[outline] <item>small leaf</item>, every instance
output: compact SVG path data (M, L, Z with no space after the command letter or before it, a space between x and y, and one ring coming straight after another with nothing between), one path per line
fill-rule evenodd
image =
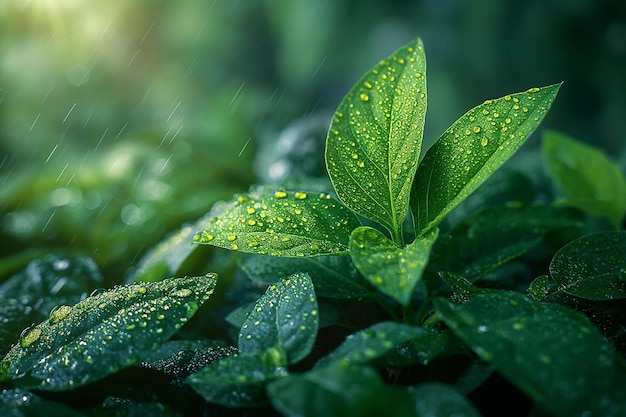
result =
M348 256L327 256L300 258L279 258L262 255L247 255L240 259L239 264L242 269L251 279L267 284L276 283L280 278L285 277L295 272L307 273L312 279L317 294L324 297L344 299L351 298L367 297L372 295L371 290L364 286L365 283Z
M344 206L326 194L308 194L304 192L288 192L265 187L259 187L252 190L249 194L240 196L234 201L223 206L220 214L212 218L208 225L193 238L195 242L209 244L228 249L251 253L285 257L299 257L341 253L348 251L349 237L352 230L360 225L357 217Z
M418 417L438 417L443 416L466 417L480 417L481 415L467 398L457 389L452 386L437 382L427 382L415 387L410 387L409 392L413 395L416 407Z
M345 366L369 364L391 352L407 342L414 342L422 347L419 350L420 362L426 362L432 355L432 349L423 349L441 341L440 335L424 328L393 322L380 322L368 328L349 335L341 345L329 354L318 361L315 367L338 365ZM440 350L444 350L442 345Z
M416 170L421 148L426 107L426 62L421 39L416 39L381 62L359 80L343 100L335 114L328 135L326 147L326 161L329 174L339 198L354 211L387 227L395 238L399 236L401 225L407 214L411 184Z
M292 364L298 362L309 354L315 341L319 324L319 318L317 301L311 280L307 274L296 273L275 284L270 285L265 293L258 301L242 327L239 336L238 348L242 354L255 354L284 355L284 358L276 357L280 365ZM286 359L285 364L279 362Z
M265 386L268 382L278 378L282 378L288 375L286 368L265 363L261 354L242 354L228 357L208 366L200 371L188 377L187 381L191 387L208 401L230 407L255 406L262 405L267 402L265 391Z
M624 361L586 316L557 304L535 302L520 293L494 290L488 293L478 294L465 304L454 304L438 298L433 303L448 326L475 352L484 360L493 364L502 375L524 392L545 411L552 415L565 417L588 414L607 416L626 416L626 376Z
M583 236L571 242L559 250L555 255L550 264L550 274L556 283L559 290L575 296L591 300L609 300L626 298L626 231L618 232L604 232Z
M72 389L97 380L135 363L148 352L156 349L176 332L197 310L202 303L208 299L216 283L216 275L209 274L204 277L195 277L170 279L155 283L121 286L99 294L93 295L73 306L61 306L51 312L48 320L24 331L19 341L0 363L0 379L11 379L21 386L45 390L63 390Z
M598 149L578 141L564 134L552 131L543 134L543 152L549 172L567 195L566 203L579 208L593 215L607 217L612 221L616 228L620 228L626 209L626 179L618 166L604 153Z
M393 415L395 417L416 417L412 399L407 391L401 388L385 384L374 369L367 367L348 367L330 366L312 370L300 375L294 375L274 381L268 385L267 389L272 405L283 415L287 417L352 417Z
M396 243L389 240L379 231L367 226L361 226L353 232L350 242L350 254L357 267L366 278L379 290L402 304L407 305L416 286L420 279L428 261L431 249L438 236L439 231L435 230L425 236L418 236L414 242L401 249Z
M527 291L535 301L541 301L545 299L549 295L550 291L550 279L548 275L541 275L533 280L528 287Z
M418 232L435 226L474 191L496 170L516 152L539 124L549 109L559 89L560 83L542 88L533 88L525 92L509 95L499 99L489 100L467 112L450 127L444 133L427 152L417 172L411 193L411 204Z

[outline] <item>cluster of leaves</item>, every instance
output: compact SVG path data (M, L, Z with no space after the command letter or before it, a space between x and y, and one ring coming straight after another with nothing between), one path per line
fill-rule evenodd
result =
M358 82L340 104L329 129L325 155L330 182L299 180L295 192L283 186L256 186L230 201L216 204L206 216L163 241L142 259L129 284L85 294L102 280L96 267L83 258L44 258L2 284L2 347L9 351L0 363L1 407L16 416L52 409L71 415L117 415L121 413L167 415L200 413L207 403L213 413L300 416L351 416L374 415L423 416L448 415L470 416L510 414L511 409L499 409L496 398L514 398L507 406L535 416L618 415L626 414L626 315L619 301L626 296L626 233L620 230L626 210L626 187L623 175L605 155L560 134L548 132L543 141L548 168L567 197L554 204L537 204L533 179L517 171L498 170L535 130L552 104L561 85L536 88L484 102L458 119L420 159L426 105L426 60L419 38L379 63ZM228 280L211 275L162 279L183 269L201 245L190 246L192 240L215 247L215 270L230 270L236 261L239 270ZM85 282L68 283L71 269L81 268ZM210 324L222 306L228 310L222 325ZM13 346L11 338L31 320L44 322L26 328ZM80 400L62 394L85 393Z

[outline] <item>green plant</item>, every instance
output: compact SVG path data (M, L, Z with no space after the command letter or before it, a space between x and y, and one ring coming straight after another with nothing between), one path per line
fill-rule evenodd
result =
M299 181L296 192L277 185L257 186L227 202L217 203L206 217L165 240L141 261L132 283L83 298L83 286L74 287L41 324L27 328L0 364L0 380L5 387L0 404L18 416L52 407L71 413L157 412L166 416L195 412L200 396L217 412L276 413L288 416L437 415L477 416L494 408L496 394L514 394L526 415L592 415L619 416L626 412L624 309L613 301L626 296L626 234L622 231L606 231L580 236L585 215L573 207L535 204L531 181L521 172L497 170L515 153L541 122L561 86L557 84L489 100L465 113L420 157L426 108L426 61L419 38L379 63L352 88L335 113L327 136L325 157L334 196L313 181ZM216 247L214 265L228 270L235 262L250 280L241 282L235 273L188 325L177 333L223 281L212 276L161 279L182 269L199 246L188 246L195 231L194 241ZM53 270L50 286L27 303L3 301L2 309L10 328L2 342L25 325L19 318L35 300L57 301L56 278L79 259L48 258L41 266ZM239 298L225 319L237 332L222 331L223 338L236 340L236 346L205 338L219 332L203 325L221 302L228 305L229 298ZM16 298L34 278L26 272L8 279L0 289L5 300ZM53 392L79 389L90 394L90 402L68 401ZM548 163L555 170L549 137L546 141ZM111 388L119 375L129 389ZM614 225L620 227L620 215L609 209ZM28 311L42 320L46 311ZM175 386L176 400L165 394ZM486 407L479 393L491 396ZM565 142L563 152L578 148ZM136 382L154 378L148 386Z

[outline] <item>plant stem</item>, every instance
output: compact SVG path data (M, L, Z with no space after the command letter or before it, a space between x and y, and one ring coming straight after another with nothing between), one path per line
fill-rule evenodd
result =
M426 297L426 298L420 306L420 309L418 310L417 319L417 323L422 324L423 321L426 314L428 310L428 308L431 303L433 297L430 295Z

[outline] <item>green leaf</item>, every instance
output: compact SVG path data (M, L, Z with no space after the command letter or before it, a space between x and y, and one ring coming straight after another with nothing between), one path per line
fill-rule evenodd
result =
M367 279L380 291L402 304L406 305L410 302L412 293L420 279L428 261L431 249L438 236L438 231L434 230L427 235L416 238L414 242L402 248L388 239L379 231L367 226L363 226L356 229L353 233L350 240L350 254L356 266Z
M616 228L620 228L626 209L626 179L618 166L604 153L598 149L578 141L564 134L548 130L543 136L543 152L549 172L567 195L566 203L579 208L593 215L607 217L612 221Z
M560 83L546 87L533 88L525 92L509 95L499 99L489 100L467 112L450 127L443 134L427 152L417 172L411 193L411 204L418 232L435 226L474 191L496 170L517 151L539 124L549 109L559 89Z
M20 339L0 363L0 379L11 379L21 386L51 391L72 389L97 380L135 363L148 352L156 349L176 332L197 310L202 303L208 299L216 283L216 275L210 274L204 277L196 277L169 279L161 282L122 286L91 296L72 307L65 305L53 310L48 320L25 330Z
M287 369L283 367L265 363L261 354L242 354L225 358L188 377L187 381L191 387L208 401L226 406L233 407L264 405L267 401L265 390L265 386L268 382L278 378L282 378L288 375Z
M288 192L265 187L258 187L218 209L220 213L211 219L208 225L194 237L194 242L210 244L228 249L252 253L286 257L300 257L342 253L348 250L350 232L360 225L356 216L340 203L323 193L313 195L302 192Z
M374 369L367 367L348 367L330 366L313 370L300 375L294 375L274 381L268 385L267 389L272 405L283 415L289 417L317 417L321 416L330 417L352 417L393 415L395 417L416 417L412 399L408 392L401 388L385 384Z
M437 382L428 382L415 387L410 387L409 392L413 395L416 407L418 417L439 417L443 416L466 417L480 417L481 415L467 398L457 389L452 386Z
M251 279L267 284L276 283L280 278L285 277L295 272L305 272L311 277L317 294L324 297L344 299L351 298L368 297L372 295L371 290L366 287L362 278L349 257L345 256L329 256L298 258L279 258L262 255L247 255L240 259L239 264L242 269Z
M393 322L380 322L368 328L349 335L341 345L329 354L318 361L316 367L339 365L343 367L358 365L369 364L391 352L407 342L413 342L421 347L418 351L419 363L427 362L433 356L433 352L438 353L444 350L439 334L424 328ZM435 344L440 349L431 349Z
M464 303L470 300L474 296L489 290L484 289L476 286L462 276L445 271L440 271L439 275L444 282L449 286L453 293L451 300L456 303Z
M626 298L626 231L618 232L604 232L583 236L571 242L559 250L555 255L550 264L550 274L556 283L559 290L575 296L591 300L609 300Z
M607 416L626 416L626 376L624 361L586 316L557 304L536 302L517 292L493 291L489 293L475 295L470 301L464 304L454 304L441 299L434 300L435 306L447 325L473 350L484 360L493 364L498 371L532 399L545 411L556 416L568 416L588 414Z
M329 174L339 198L354 211L387 227L397 241L401 241L400 233L401 225L407 214L411 184L418 164L422 140L426 106L426 64L422 42L418 38L381 62L359 80L341 103L334 116L328 135L326 147L326 161Z
M528 287L527 291L535 301L541 301L545 299L549 295L550 291L550 279L548 275L541 275L533 280Z
M296 273L275 284L270 285L265 293L258 301L242 327L239 336L238 346L241 354L260 354L267 353L270 357L275 356L278 365L292 364L298 362L310 353L316 338L319 322L318 306L312 282L307 274Z

